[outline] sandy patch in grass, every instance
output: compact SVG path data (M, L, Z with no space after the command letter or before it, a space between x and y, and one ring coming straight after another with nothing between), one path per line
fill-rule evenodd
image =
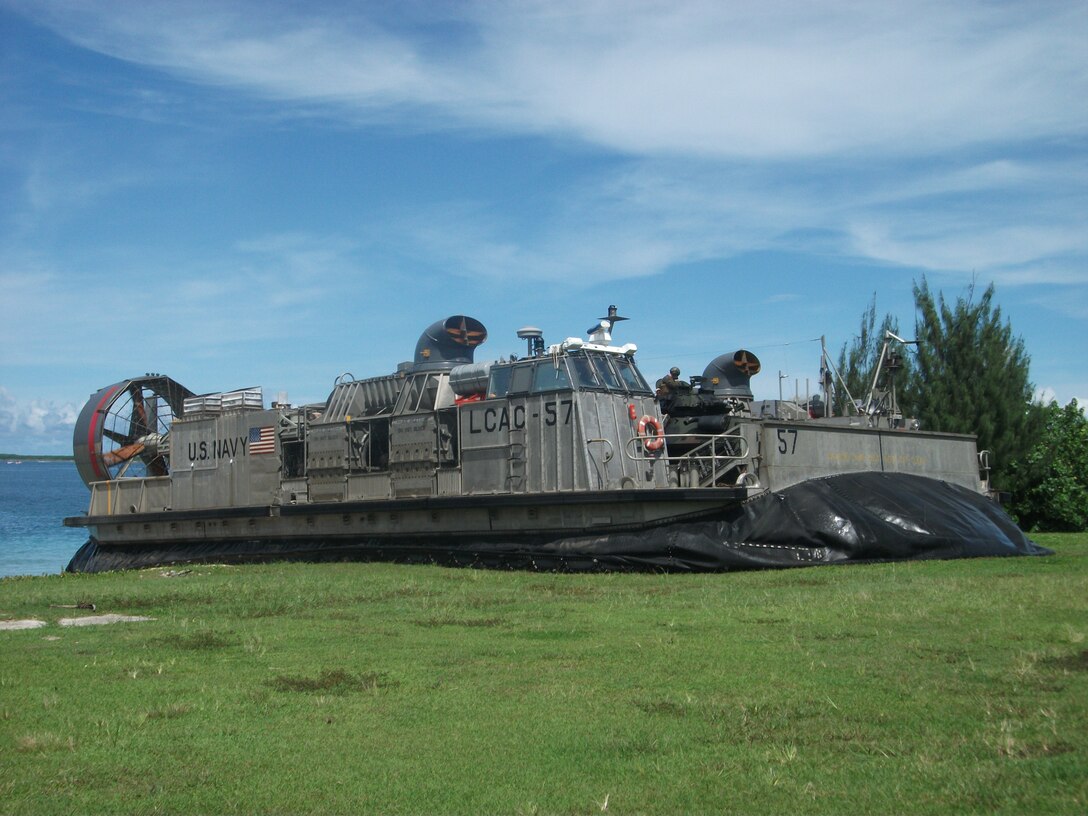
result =
M21 620L14 620L0 621L0 631L11 630L23 630L40 628L46 626L46 622L41 620L31 619L23 619Z
M130 616L115 614L105 614L101 615L87 616L75 618L63 618L58 620L59 626L84 626L103 625L124 622L138 622L155 620L154 618L143 616Z
M70 627L103 625L126 622L139 622L155 620L154 618L145 616L134 616L115 614L104 614L71 618L61 618L56 623L63 627ZM0 631L8 631L34 629L42 628L48 625L46 621L35 619L22 619L0 621Z

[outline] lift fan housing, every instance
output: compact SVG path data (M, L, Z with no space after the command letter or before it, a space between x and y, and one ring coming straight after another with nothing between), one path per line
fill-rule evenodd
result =
M80 413L75 426L73 443L74 457L78 472L86 484L129 477L163 476L169 473L169 430L174 419L182 415L184 400L193 393L170 378L159 374L148 375L125 380L106 387L93 394Z

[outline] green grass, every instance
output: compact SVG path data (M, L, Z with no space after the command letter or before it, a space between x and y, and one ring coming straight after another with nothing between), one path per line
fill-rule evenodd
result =
M372 564L224 566L0 580L0 618L38 617L52 624L37 630L0 632L0 813L358 813L1084 813L1088 805L1088 535L1040 536L1054 557L905 563L705 575L557 575ZM57 618L91 613L50 606L93 601L101 612L153 616L155 621L62 629Z

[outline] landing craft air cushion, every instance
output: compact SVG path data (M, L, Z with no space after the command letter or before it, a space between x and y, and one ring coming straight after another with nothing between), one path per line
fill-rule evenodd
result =
M527 355L477 364L473 355L488 335L481 321L460 314L434 323L421 334L412 360L391 374L358 380L342 374L325 402L297 407L276 402L266 407L259 387L199 396L164 375L150 374L107 386L92 396L78 418L73 445L78 470L92 492L87 515L64 520L68 526L89 528L91 538L70 562L69 570L92 571L182 562L283 559L382 559L550 569L639 569L704 570L805 565L860 560L1041 553L988 497L989 485L973 437L924 431L895 411L893 382L890 402L838 417L826 416L832 395L801 405L755 402L749 380L760 371L757 357L746 349L716 357L700 375L666 393L656 394L635 363L635 344L616 345L611 336L621 317L614 306L586 334L549 346L534 327L517 332L527 344Z

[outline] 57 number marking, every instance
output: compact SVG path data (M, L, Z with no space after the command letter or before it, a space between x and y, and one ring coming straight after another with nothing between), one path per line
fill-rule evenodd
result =
M779 454L787 454L792 455L796 452L798 432L796 429L777 429L778 447Z
M565 408L562 418L562 422L569 425L571 422L573 399L565 399L557 402L553 401L544 403L545 423L548 426L555 426L558 421L557 407L561 406Z

